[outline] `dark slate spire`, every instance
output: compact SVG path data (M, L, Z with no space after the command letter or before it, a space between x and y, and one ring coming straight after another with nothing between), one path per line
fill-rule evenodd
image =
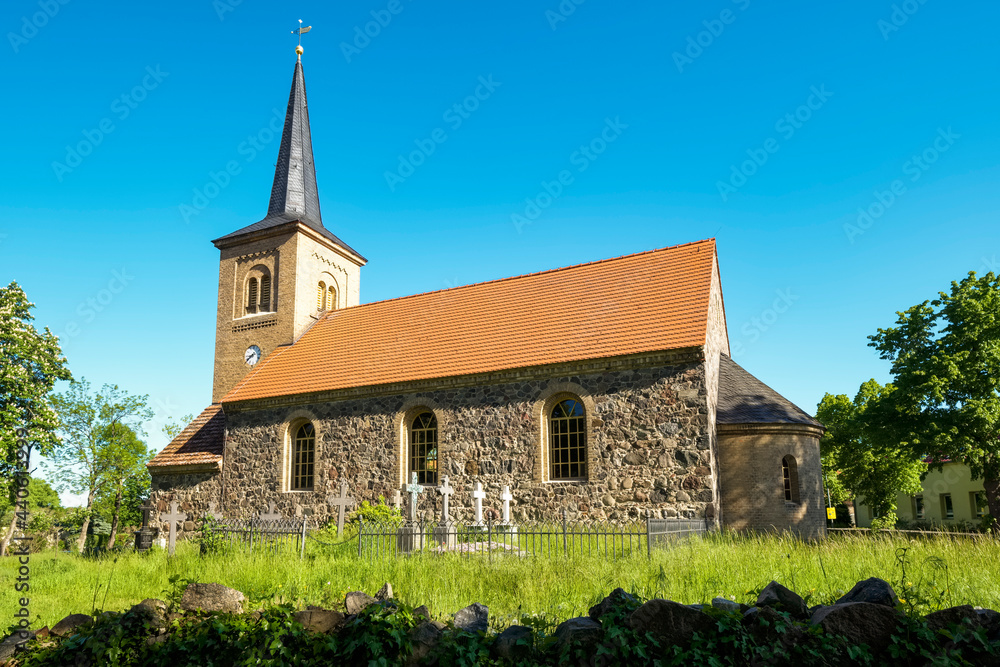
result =
M304 78L300 55L295 66L269 204L268 216L296 218L312 227L322 226L311 138Z
M324 227L321 217L311 138L308 110L300 46L296 50L299 55L295 66L278 155L267 214L265 219L212 241L217 243L247 234L294 222L301 222L363 260L363 256Z

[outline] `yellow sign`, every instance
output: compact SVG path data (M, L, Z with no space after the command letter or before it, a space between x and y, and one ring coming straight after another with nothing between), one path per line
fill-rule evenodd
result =
M836 520L837 518L836 507L826 507L827 517L828 520Z

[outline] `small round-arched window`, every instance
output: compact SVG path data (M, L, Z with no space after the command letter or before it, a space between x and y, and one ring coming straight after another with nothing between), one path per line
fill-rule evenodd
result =
M574 398L567 398L559 402L554 406L549 415L548 443L551 479L583 479L587 477L586 414L582 401Z
M794 456L788 455L782 458L782 474L784 498L786 502L799 503L799 488L797 474L797 466Z

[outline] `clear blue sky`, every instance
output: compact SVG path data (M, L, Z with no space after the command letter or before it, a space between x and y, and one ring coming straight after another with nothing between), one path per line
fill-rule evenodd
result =
M216 1L149 3L9 0L0 19L4 136L0 176L0 281L18 280L36 304L37 323L60 333L73 375L150 395L159 418L148 430L157 449L165 443L157 428L167 418L197 412L210 402L219 253L208 241L261 218L266 209L278 141L266 136L273 109L283 112L293 69L296 19L315 26L302 43L324 223L371 260L362 273L362 302L562 266L716 236L730 333L737 361L810 412L825 392L853 393L866 378L887 379L887 367L866 344L866 336L968 272L996 266L999 257L1000 93L997 2L967 1L798 3L752 0L676 3L584 1L489 3L369 0L334 3ZM573 181L526 226L511 221L565 169ZM402 183L385 177L438 129L439 144ZM202 201L196 196L232 161L240 172ZM609 120L618 126L606 147L599 140ZM464 102L472 111L446 113ZM872 213L858 224L859 207Z

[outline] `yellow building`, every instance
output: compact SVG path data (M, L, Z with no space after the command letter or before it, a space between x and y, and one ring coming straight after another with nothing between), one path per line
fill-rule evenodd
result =
M897 494L896 513L900 520L910 522L925 522L931 524L954 524L962 522L978 523L986 513L984 487L981 479L972 480L969 467L959 462L946 461L941 469L931 468L922 484L922 492L915 495ZM873 518L871 508L860 498L856 503L856 517L859 527L870 527Z

